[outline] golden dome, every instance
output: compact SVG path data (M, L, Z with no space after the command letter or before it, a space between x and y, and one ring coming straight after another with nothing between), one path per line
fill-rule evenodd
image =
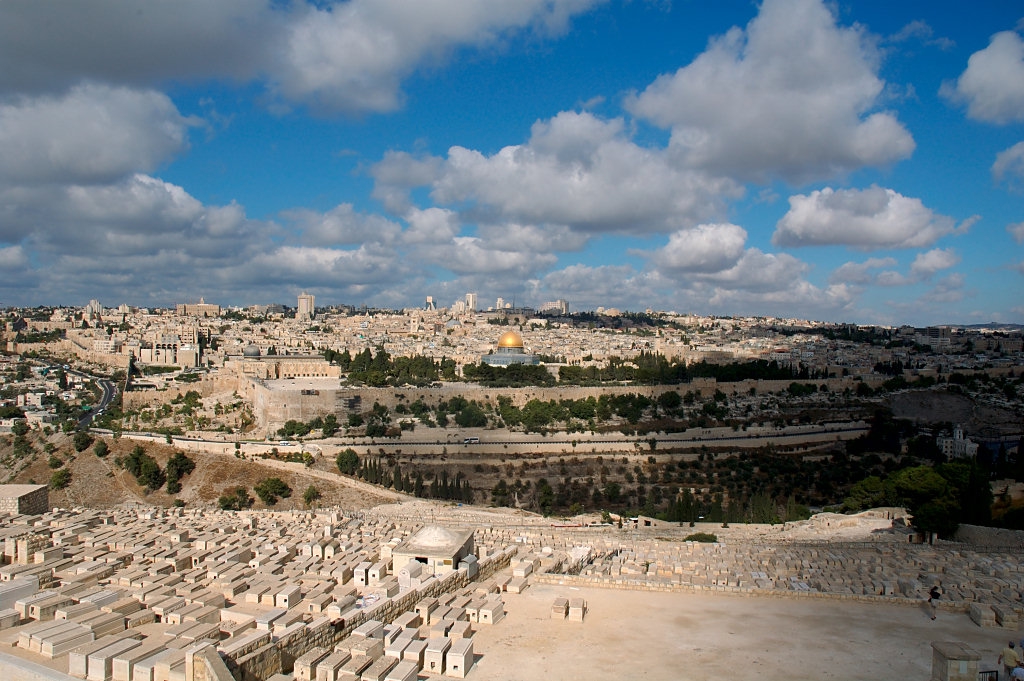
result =
M511 330L506 332L498 339L498 348L517 348L522 349L524 346L523 340L520 334Z

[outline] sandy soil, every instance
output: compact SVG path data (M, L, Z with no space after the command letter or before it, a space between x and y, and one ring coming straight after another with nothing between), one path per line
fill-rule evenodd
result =
M505 594L507 617L496 625L482 627L475 636L476 665L468 678L508 681L550 679L590 681L632 679L684 681L760 679L926 680L931 676L931 641L964 641L982 655L981 669L994 669L999 650L1020 633L978 627L964 614L940 611L936 621L930 621L926 606L875 605L821 600L641 592L534 584L521 595ZM550 604L559 596L585 598L590 609L584 623L549 619Z
M107 440L111 452L104 458L96 457L91 447L80 453L74 453L68 443L56 452L72 471L71 483L65 490L49 490L49 504L55 507L72 507L109 508L125 503L140 503L167 507L178 497L191 507L215 507L219 496L239 485L245 486L254 498L253 487L260 480L269 477L279 477L293 489L292 496L278 501L273 510L304 509L303 492L312 484L323 494L317 505L323 507L337 506L349 509L361 509L392 500L397 496L385 490L376 490L362 482L350 480L333 473L305 468L302 464L242 460L230 455L196 452L185 452L197 464L193 473L182 479L182 491L177 495L169 495L163 490L147 494L130 474L115 465L115 457L127 455L137 443L126 438ZM32 463L10 481L15 483L48 482L53 470L47 466L48 455L39 454ZM147 454L154 457L162 468L177 450L164 444L143 443ZM257 497L254 509L267 508Z

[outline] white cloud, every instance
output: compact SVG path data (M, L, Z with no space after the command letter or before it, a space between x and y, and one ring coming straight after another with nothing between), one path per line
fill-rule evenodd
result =
M924 279L928 278L937 272L952 267L960 262L960 256L952 249L934 249L917 255L909 268L912 276L919 279Z
M1000 124L1024 120L1024 40L1014 31L1005 31L993 35L987 47L975 53L969 58L967 68L954 83L944 83L940 92L953 102L967 104L967 116L976 120Z
M1011 187L1021 186L1024 182L1024 142L1020 142L997 154L996 159L992 166L991 171L996 181L1007 181Z
M847 262L842 265L831 274L829 281L833 283L844 283L862 285L871 283L876 280L876 275L872 274L871 270L889 267L894 267L897 263L896 259L891 257L884 258L870 258L862 263Z
M570 17L590 8L596 0L518 0L514 2L483 0L422 0L412 3L401 0L352 0L322 7L306 6L288 27L285 47L270 68L275 90L289 100L307 103L318 109L347 112L392 111L402 104L401 82L420 65L445 59L456 48L496 43L511 32L535 26L548 33L563 30Z
M757 292L780 291L791 286L810 270L810 266L796 258L784 253L777 254L765 253L756 248L750 248L745 251L736 264L729 268L713 273L696 275L697 278L718 284L721 288Z
M836 190L829 188L814 191L808 195L794 195L789 198L790 209L778 223L771 242L781 246L846 245L865 250L884 248L903 248L929 246L941 237L956 232L957 227L952 219L935 213L923 205L919 199L906 197L892 190L873 186L864 190ZM959 230L964 231L977 218L970 218Z
M580 251L588 242L588 237L561 225L526 225L515 223L478 225L477 232L491 247L507 250L524 250L542 254L555 252Z
M660 292L654 286L656 278L648 273L636 272L630 265L605 265L593 267L580 264L576 264L546 274L538 284L537 296L548 300L559 298L570 300L577 309L595 309L599 306L612 307L618 306L627 309L635 309L637 299L653 304L659 299Z
M425 249L417 254L459 275L474 274L492 274L503 273L521 279L551 267L558 259L552 254L539 254L528 251L503 250L495 249L478 237L455 237L451 245Z
M942 50L948 50L955 46L955 42L948 38L944 37L933 38L934 32L931 26L927 22L920 20L914 20L905 25L900 31L887 37L887 42L894 43L901 43L912 40L919 41L929 46L935 46Z
M1024 222L1007 225L1007 231L1017 243L1024 243Z
M272 0L148 0L142 11L133 0L111 0L101 3L65 3L58 11L42 2L0 2L0 91L59 92L85 79L135 85L196 79L250 81L263 80L275 95L329 113L385 112L402 105L401 82L420 68L442 63L460 49L491 47L527 30L546 36L564 31L570 19L604 0L417 0L280 1Z
M373 197L381 201L386 209L395 214L402 214L410 208L409 192L412 188L430 185L438 178L443 160L432 156L415 156L406 152L388 151L382 160L372 166L369 171L374 180Z
M963 275L959 273L953 273L941 279L937 282L931 291L922 296L922 300L928 302L937 302L944 303L957 302L964 299L965 295L964 289L965 281Z
M490 156L463 147L451 147L431 195L439 203L460 205L469 218L482 222L566 225L582 232L650 233L682 228L723 211L722 198L739 196L742 190L731 181L673 167L662 151L640 147L627 138L622 119L602 120L588 113L562 112L552 119L534 124L528 144L506 147Z
M248 219L239 205L205 206L179 186L146 175L138 174L117 183L97 186L79 185L0 189L0 240L15 243L25 242L33 252L54 255L69 254L92 256L104 261L145 253L182 252L200 259L232 258L258 246L256 237L267 237L268 225Z
M307 246L331 246L359 244L369 242L390 243L396 239L401 231L401 226L380 216L361 214L356 212L351 204L339 205L325 213L302 209L285 212L284 216L294 222L296 227L301 231L303 244Z
M236 281L279 282L312 281L314 285L329 285L340 286L386 282L396 275L404 274L401 263L396 261L391 252L375 252L372 248L364 246L351 250L300 246L284 246L271 251L258 254L236 267Z
M747 235L744 229L735 224L701 224L694 228L677 231L670 235L667 245L652 256L652 260L660 269L702 273L716 272L734 266L743 254Z
M276 49L276 36L290 16L286 11L272 9L272 3L259 0L149 0L142 9L134 0L108 0L98 3L64 3L58 7L36 2L0 2L0 89L27 92L62 91L84 79L138 85L174 79L223 78L247 79L255 77L267 64L266 56Z
M689 165L731 175L764 180L777 175L793 182L828 177L866 166L884 165L909 157L915 147L912 137L891 112L875 111L886 84L877 75L879 56L875 47L859 28L838 28L832 14L820 0L765 0L758 16L743 29L735 28L710 43L706 51L677 72L660 76L645 91L627 101L627 108L635 115L672 129L671 146Z
M14 270L24 268L28 263L28 259L24 250L20 245L14 245L0 248L0 267L6 272L13 272Z
M410 228L405 232L403 240L407 244L450 244L459 233L461 229L457 214L452 211L439 208L430 208L423 210L413 209L405 216Z
M96 84L83 84L58 97L50 96L26 97L9 104L0 104L0 178L10 183L92 183L113 181L135 172L149 172L187 147L187 129L196 120L184 118L166 95L150 90L142 91Z

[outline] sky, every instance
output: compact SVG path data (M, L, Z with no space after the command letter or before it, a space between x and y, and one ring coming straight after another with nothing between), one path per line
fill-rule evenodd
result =
M788 317L863 324L1024 323L1024 5L1009 1L821 0L227 0L6 0L0 4L0 305L165 305L202 299L223 305L290 304L305 290L317 303L419 308L428 296L444 307L474 291L483 309L498 299L534 306L564 298L570 308Z

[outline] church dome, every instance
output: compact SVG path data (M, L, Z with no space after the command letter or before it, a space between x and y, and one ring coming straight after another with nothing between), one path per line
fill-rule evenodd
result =
M248 345L243 350L243 357L252 358L259 357L261 356L261 352L259 347L254 345Z
M506 332L498 339L498 348L523 348L524 346L523 340L520 334L511 330Z

